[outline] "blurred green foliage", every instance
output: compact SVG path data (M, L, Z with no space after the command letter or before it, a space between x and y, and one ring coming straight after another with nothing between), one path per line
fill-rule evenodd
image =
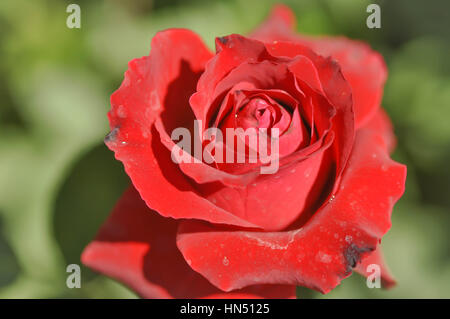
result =
M191 1L172 0L96 1L35 1L0 1L0 298L127 298L136 296L120 284L82 268L82 289L66 288L66 265L72 263L80 264L79 257L83 248L93 237L128 182L121 166L101 142L108 130L106 114L109 107L109 95L120 85L128 60L148 54L151 37L159 30L172 27L186 27L198 32L212 48L215 36L248 32L264 19L274 2L269 0ZM399 145L393 158L408 165L407 192L394 209L392 229L383 240L386 258L399 283L393 290L368 289L362 276L353 275L325 297L306 288L298 288L299 297L324 298L433 298L450 297L450 165L450 77L448 1L409 1L291 0L286 2L296 12L299 32L311 34L342 34L367 41L384 55L390 69L383 104L393 119ZM365 24L367 16L366 7L372 1L381 5L382 29L368 29ZM66 28L66 5L77 2L81 8L82 29Z

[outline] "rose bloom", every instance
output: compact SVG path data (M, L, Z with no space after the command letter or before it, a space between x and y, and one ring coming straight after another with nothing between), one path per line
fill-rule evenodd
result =
M298 35L294 31L294 16L286 6L276 6L268 19L248 37L235 34L216 38L216 53L211 52L196 34L186 29L171 29L157 33L152 39L150 55L130 61L122 86L111 96L112 107L109 113L111 131L105 139L106 144L123 164L132 184L119 201L96 237L83 252L82 262L95 270L118 280L145 298L295 298L295 286L304 286L327 294L354 270L367 276L367 265L380 265L382 283L388 287L395 283L384 263L379 247L382 237L391 226L390 216L394 204L404 192L406 167L391 160L389 156L395 143L391 124L380 103L387 71L382 57L365 44L341 37L315 38ZM201 129L252 128L279 128L279 169L273 174L261 174L262 163L237 163L194 161L174 162L170 154L176 142L171 139L171 132L177 128L187 128L194 138L205 139L193 133L194 120L202 121ZM194 152L183 155L195 157Z

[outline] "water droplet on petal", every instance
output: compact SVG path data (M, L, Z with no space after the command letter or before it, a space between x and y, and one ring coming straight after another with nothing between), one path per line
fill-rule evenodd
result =
M150 105L151 109L155 110L159 110L161 108L161 104L157 93L156 91L152 91L150 94Z
M311 170L311 168L307 168L309 169L305 170L304 174L305 178L308 178L310 176L312 168Z
M130 85L130 79L128 73L125 73L124 79L122 83L123 86L125 87L129 87Z
M122 118L126 118L127 115L125 107L123 105L119 105L116 112L118 117Z
M317 255L316 256L316 257L320 262L325 263L330 263L332 260L332 256L329 255L321 251L319 251Z

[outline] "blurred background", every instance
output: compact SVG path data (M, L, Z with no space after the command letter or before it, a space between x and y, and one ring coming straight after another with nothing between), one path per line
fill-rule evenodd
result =
M80 263L81 250L94 236L128 182L121 165L101 141L109 130L106 116L109 106L109 95L119 87L129 60L148 54L152 36L159 30L172 27L186 27L198 32L212 48L214 37L234 33L248 33L266 17L274 2L267 0L166 0L52 1L2 0L0 4L0 298L136 298L135 294L118 283L82 267L81 289L69 289L66 285L66 265ZM385 56L389 71L383 102L394 123L399 144L393 158L408 165L407 191L393 211L393 227L383 241L386 259L398 281L398 286L388 291L367 288L364 278L354 274L326 296L305 288L298 288L299 298L450 298L450 40L450 2L446 0L419 1L287 0L287 4L295 11L298 20L297 31L307 34L344 35L366 41ZM381 29L367 29L366 24L366 6L377 2L381 8ZM81 29L68 29L66 8L71 2L81 6Z

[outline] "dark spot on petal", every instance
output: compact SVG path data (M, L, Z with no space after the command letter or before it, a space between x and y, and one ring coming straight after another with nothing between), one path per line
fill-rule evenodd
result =
M221 44L226 45L228 43L229 39L226 37L218 37L217 39Z
M108 133L104 139L104 143L107 144L113 142L117 141L116 140L119 129L120 128L116 127Z
M346 249L344 253L344 256L346 264L346 270L349 274L352 270L358 263L361 259L361 255L366 252L372 251L375 249L371 247L358 247L356 244L352 243Z

